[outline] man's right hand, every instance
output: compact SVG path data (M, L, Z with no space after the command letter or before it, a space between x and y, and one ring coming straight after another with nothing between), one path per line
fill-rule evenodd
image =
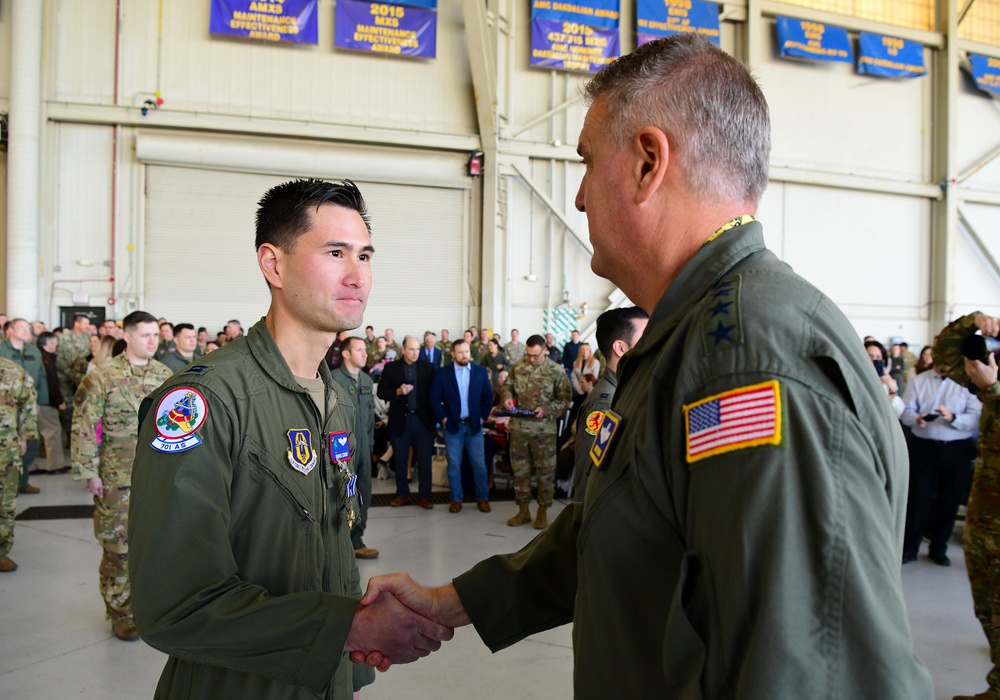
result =
M442 641L450 640L454 634L453 629L432 621L400 602L395 595L387 590L378 592L368 603L359 604L344 649L351 654L352 661L370 659L377 663L370 664L383 671L394 663L410 663L440 648Z
M997 383L998 377L998 368L994 354L991 353L988 358L988 362L984 363L978 360L965 359L965 371L970 380L979 388L985 390Z
M90 477L87 482L87 490L99 498L104 498L104 489L102 479L99 477Z
M515 407L515 403L514 399L510 398L504 400L503 404L505 408L509 410L514 408Z

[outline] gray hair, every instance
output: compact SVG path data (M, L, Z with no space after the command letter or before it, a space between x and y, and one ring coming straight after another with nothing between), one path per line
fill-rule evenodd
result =
M763 93L747 67L712 44L707 38L694 34L684 34L654 41L641 46L633 53L620 57L603 69L584 88L589 103L604 97L609 107L609 137L614 145L623 149L643 126L652 125L664 131L688 183L697 194L715 200L734 200L758 202L767 184L771 140L768 108Z

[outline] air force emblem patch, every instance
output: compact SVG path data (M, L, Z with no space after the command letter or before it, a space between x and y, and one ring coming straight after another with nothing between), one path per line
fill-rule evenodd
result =
M290 429L287 433L290 444L290 449L287 453L287 457L291 466L302 474L309 474L317 463L317 455L311 443L311 435L309 429Z

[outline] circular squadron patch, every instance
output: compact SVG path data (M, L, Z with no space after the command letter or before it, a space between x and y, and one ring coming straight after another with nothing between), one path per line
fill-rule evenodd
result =
M195 433L204 425L208 411L204 396L194 388L182 387L171 390L160 401L155 411L157 436L150 444L155 449L162 452L181 452L200 445L202 441Z
M604 419L604 412L598 410L590 413L586 419L585 430L590 435L596 435Z

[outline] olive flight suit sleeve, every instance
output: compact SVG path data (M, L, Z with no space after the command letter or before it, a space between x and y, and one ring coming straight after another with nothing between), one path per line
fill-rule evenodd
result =
M208 408L206 420L196 434L201 443L191 449L166 453L155 450L149 445L157 436L154 403L164 391L157 392L143 403L133 478L129 526L130 556L129 565L135 623L143 638L151 646L181 660L221 667L318 690L327 685L338 667L357 606L357 599L313 590L277 595L242 578L230 537L237 537L241 524L233 518L262 517L272 519L275 542L304 525L283 513L249 513L230 502L237 478L254 478L258 473L249 464L249 435L244 441L233 406L204 384L188 383L202 393ZM269 542L248 543L260 551L254 563L274 556ZM248 467L240 475L238 464Z
M907 489L892 483L905 456L898 427L868 395L863 411L884 434L873 437L847 401L833 393L821 393L813 387L821 380L757 374L723 375L672 406L669 398L659 399L659 410L650 411L647 435L655 435L653 443L636 447L655 463L657 450L673 472L672 499L658 504L668 519L676 522L686 547L676 590L663 592L672 598L664 630L663 664L677 697L716 697L781 700L821 697L923 699L926 677L893 669L920 669L910 647L904 603L899 593L900 519ZM743 387L776 379L779 386L774 416L779 442L715 452L687 446L684 406ZM652 475L647 485L654 494L663 488Z
M487 558L453 581L457 593L476 630L486 645L495 653L530 635L572 622L577 583L576 539L582 513L581 504L569 504L550 526L518 552Z

